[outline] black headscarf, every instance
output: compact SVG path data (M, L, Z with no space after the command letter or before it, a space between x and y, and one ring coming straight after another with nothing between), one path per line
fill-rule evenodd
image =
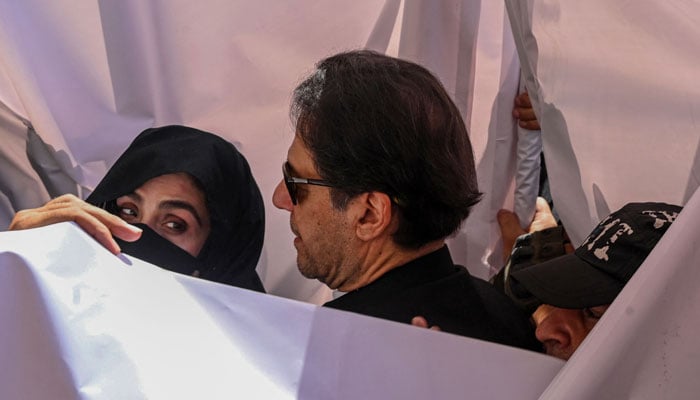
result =
M164 174L184 172L194 177L203 188L211 221L211 231L196 260L166 240L146 229L142 239L131 244L119 241L123 251L165 268L184 273L191 273L196 269L195 275L209 280L263 292L263 286L255 270L262 248L264 233L264 207L261 195L246 160L231 143L213 134L188 127L174 125L148 129L142 132L119 158L86 201L116 213L116 199L132 192L151 179ZM185 260L184 265L198 265L195 267L172 267L174 257ZM188 255L193 263L186 260Z

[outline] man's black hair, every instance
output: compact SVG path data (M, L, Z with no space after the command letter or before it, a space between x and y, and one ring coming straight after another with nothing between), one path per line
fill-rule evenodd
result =
M435 240L445 238L456 232L474 204L480 200L472 150L467 131L458 109L438 79L425 68L414 63L365 50L337 54L319 62L315 71L295 89L291 109L291 116L296 125L297 134L309 150L321 177L336 185L331 192L333 206L343 210L350 199L364 192L375 191L386 193L394 202L394 210L398 209L399 227L392 240L404 248L416 248Z

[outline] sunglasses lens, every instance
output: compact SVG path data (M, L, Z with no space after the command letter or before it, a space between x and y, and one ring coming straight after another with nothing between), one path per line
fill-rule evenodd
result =
M283 173L284 181L292 202L295 206L297 204L296 191L296 184L291 180L289 172L287 162L283 166Z
M296 189L296 184L292 182L286 181L286 186L293 204L295 205L297 204Z

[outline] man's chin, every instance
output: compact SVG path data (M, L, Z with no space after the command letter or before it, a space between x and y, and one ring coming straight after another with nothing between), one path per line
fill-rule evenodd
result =
M309 260L301 255L297 251L297 267L299 271L304 278L311 279L317 279L322 282L323 282L321 274L318 273L318 269L314 268L313 264L309 262Z
M297 258L296 260L298 269L302 276L309 279L316 279L316 277L312 270L307 266L309 266L308 262L305 257L303 257L300 253L298 249L297 251Z
M318 274L299 264L298 263L298 268L301 275L308 279L318 279Z

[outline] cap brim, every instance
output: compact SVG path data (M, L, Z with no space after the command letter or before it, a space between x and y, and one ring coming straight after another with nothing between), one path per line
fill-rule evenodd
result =
M574 254L568 254L563 256L516 271L511 273L511 277L517 281L529 292L543 303L557 307L574 309L592 307L609 304L613 301L622 289L624 285L612 277L589 264Z

